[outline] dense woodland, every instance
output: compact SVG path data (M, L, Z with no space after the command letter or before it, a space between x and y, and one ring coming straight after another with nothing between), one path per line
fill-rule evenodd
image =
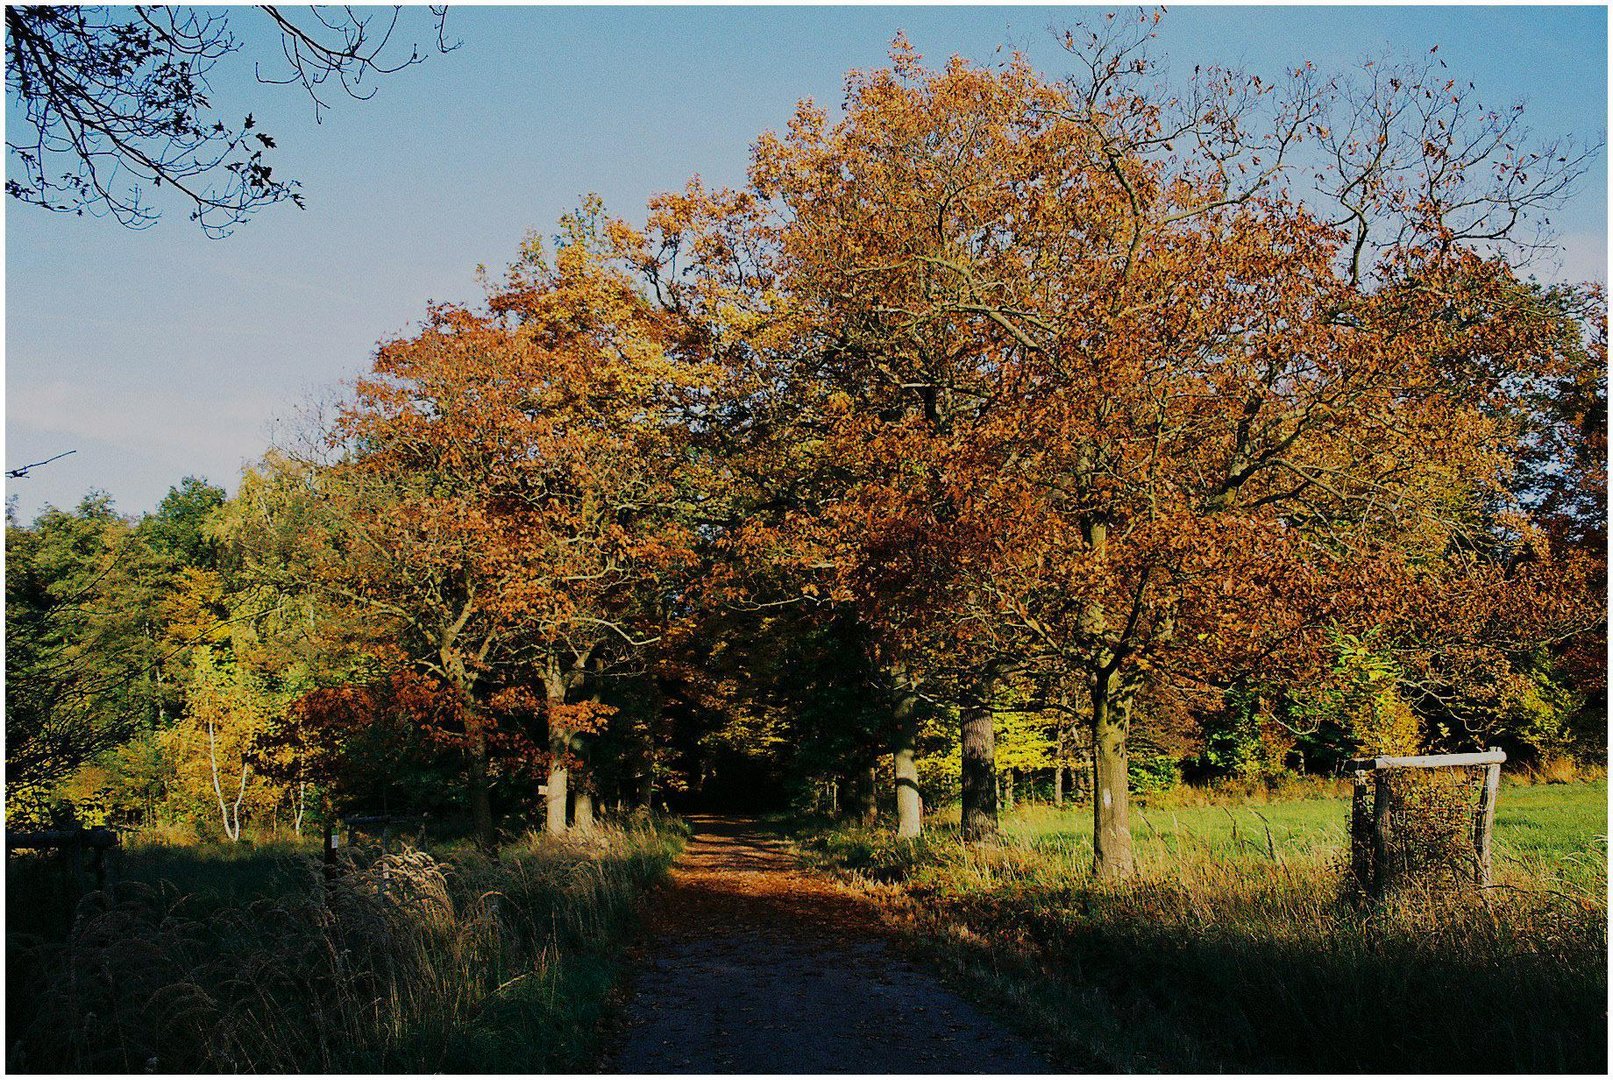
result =
M928 68L899 38L889 68L852 75L841 116L804 102L784 132L760 136L743 187L689 186L654 199L639 227L588 201L548 239L528 238L479 304L434 306L411 335L380 343L371 369L293 445L270 448L234 490L186 477L152 513L130 520L101 495L6 528L8 820L105 823L234 839L270 831L310 833L339 813L431 814L492 845L501 831L588 829L596 816L635 806L793 807L891 819L912 836L929 809L960 800L965 837L991 836L1002 801L1031 797L1092 802L1100 873L1133 870L1127 796L1177 784L1333 774L1354 754L1500 745L1521 760L1606 757L1606 298L1601 288L1541 284L1523 271L1536 225L1582 172L1588 152L1529 138L1517 111L1489 111L1430 58L1329 79L1303 67L1279 83L1208 70L1174 93L1157 86L1144 23L1067 40L1072 77L1046 78L1021 61Z

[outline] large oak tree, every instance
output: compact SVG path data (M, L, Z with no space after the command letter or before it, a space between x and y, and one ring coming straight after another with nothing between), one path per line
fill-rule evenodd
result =
M1324 84L1305 66L1278 87L1233 71L1201 71L1180 97L1159 91L1146 57L1144 28L1068 39L1078 75L1047 81L1017 58L991 71L957 60L930 72L900 39L889 69L853 75L840 121L805 102L784 134L760 139L744 189L664 197L655 222L683 271L667 284L675 307L704 321L719 362L751 377L750 397L817 457L801 469L820 489L794 507L792 555L823 571L835 598L856 605L895 664L961 705L965 834L994 831L990 714L997 680L1018 668L1083 704L1095 741L1096 864L1102 873L1130 872L1126 745L1138 691L1147 679L1214 682L1261 671L1299 679L1321 662L1325 632L1404 621L1440 594L1476 610L1511 595L1475 548L1504 486L1516 438L1505 416L1519 376L1550 366L1578 327L1516 274L1503 244L1575 179L1585 155L1560 148L1518 149L1516 114L1492 114L1430 71L1369 67L1360 85Z

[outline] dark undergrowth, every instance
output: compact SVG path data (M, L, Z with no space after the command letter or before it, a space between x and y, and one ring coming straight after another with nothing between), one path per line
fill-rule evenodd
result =
M669 823L642 821L569 843L535 837L507 846L497 862L463 847L430 853L410 847L356 847L345 852L336 873L327 875L316 853L291 847L220 852L203 849L131 852L108 894L89 892L64 909L48 907L69 889L58 867L14 862L8 869L8 1072L528 1072L589 1070L597 1056L599 1026L640 896L663 878L684 836Z
M1052 1036L1066 1066L1102 1071L1397 1072L1605 1072L1607 1065L1607 896L1600 888L1572 894L1514 881L1484 892L1424 885L1374 907L1347 898L1339 860L1324 852L1243 854L1139 844L1140 877L1125 885L1106 885L1089 875L1090 844L1018 838L970 848L943 827L912 843L875 830L812 830L802 837L808 858L860 884L906 929L913 942L981 999L1042 1037Z

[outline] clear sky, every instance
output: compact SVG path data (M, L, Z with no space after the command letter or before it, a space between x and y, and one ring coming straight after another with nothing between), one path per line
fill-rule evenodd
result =
M253 111L282 143L276 169L302 180L309 208L273 207L223 241L207 241L176 207L151 231L127 232L111 221L55 215L13 202L6 207L6 468L76 447L77 454L6 485L26 519L48 503L70 507L91 487L108 491L127 514L149 509L183 475L198 474L229 487L301 401L328 396L366 367L376 340L412 327L430 299L474 301L476 265L503 267L528 228L551 232L556 218L592 190L618 215L639 221L647 197L699 175L716 184L739 181L754 137L784 124L801 96L836 106L847 70L878 65L899 28L932 63L954 53L989 63L1000 45L1022 48L1045 73L1065 71L1048 29L1106 9L1012 7L455 8L449 26L464 47L384 80L372 101L339 101L320 126L294 87L257 87L245 62L215 80L215 100L230 115ZM1327 74L1386 50L1417 57L1437 43L1452 73L1473 81L1489 104L1526 100L1530 125L1540 132L1601 139L1608 114L1607 11L1601 7L1172 7L1162 23L1156 53L1182 74L1203 63L1238 64L1274 75L1310 58ZM1607 280L1606 154L1560 216L1564 255L1543 276ZM241 8L231 18L252 52L274 47L257 12Z

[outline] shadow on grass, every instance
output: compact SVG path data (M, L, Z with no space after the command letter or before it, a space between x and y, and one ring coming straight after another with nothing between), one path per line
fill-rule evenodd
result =
M597 1052L597 1026L616 971L613 953L632 925L639 896L663 877L682 840L678 831L642 821L626 828L604 828L584 843L532 838L508 845L498 862L471 852L354 847L327 873L317 852L277 848L133 849L109 894L88 893L64 909L68 929L55 936L20 929L19 915L38 928L56 928L64 912L18 908L59 900L65 888L44 864L8 867L8 1071L131 1072L530 1072L588 1068Z
M1426 891L1366 912L1341 898L1338 870L1326 864L1186 862L1168 874L1153 866L1147 879L1125 887L1095 883L1074 857L1023 846L965 848L943 834L908 844L870 833L841 832L811 842L817 858L864 881L897 915L918 947L990 1004L1028 1029L1055 1034L1064 1065L1103 1071L1490 1072L1604 1072L1607 1064L1607 907L1593 898L1501 890L1487 895Z

